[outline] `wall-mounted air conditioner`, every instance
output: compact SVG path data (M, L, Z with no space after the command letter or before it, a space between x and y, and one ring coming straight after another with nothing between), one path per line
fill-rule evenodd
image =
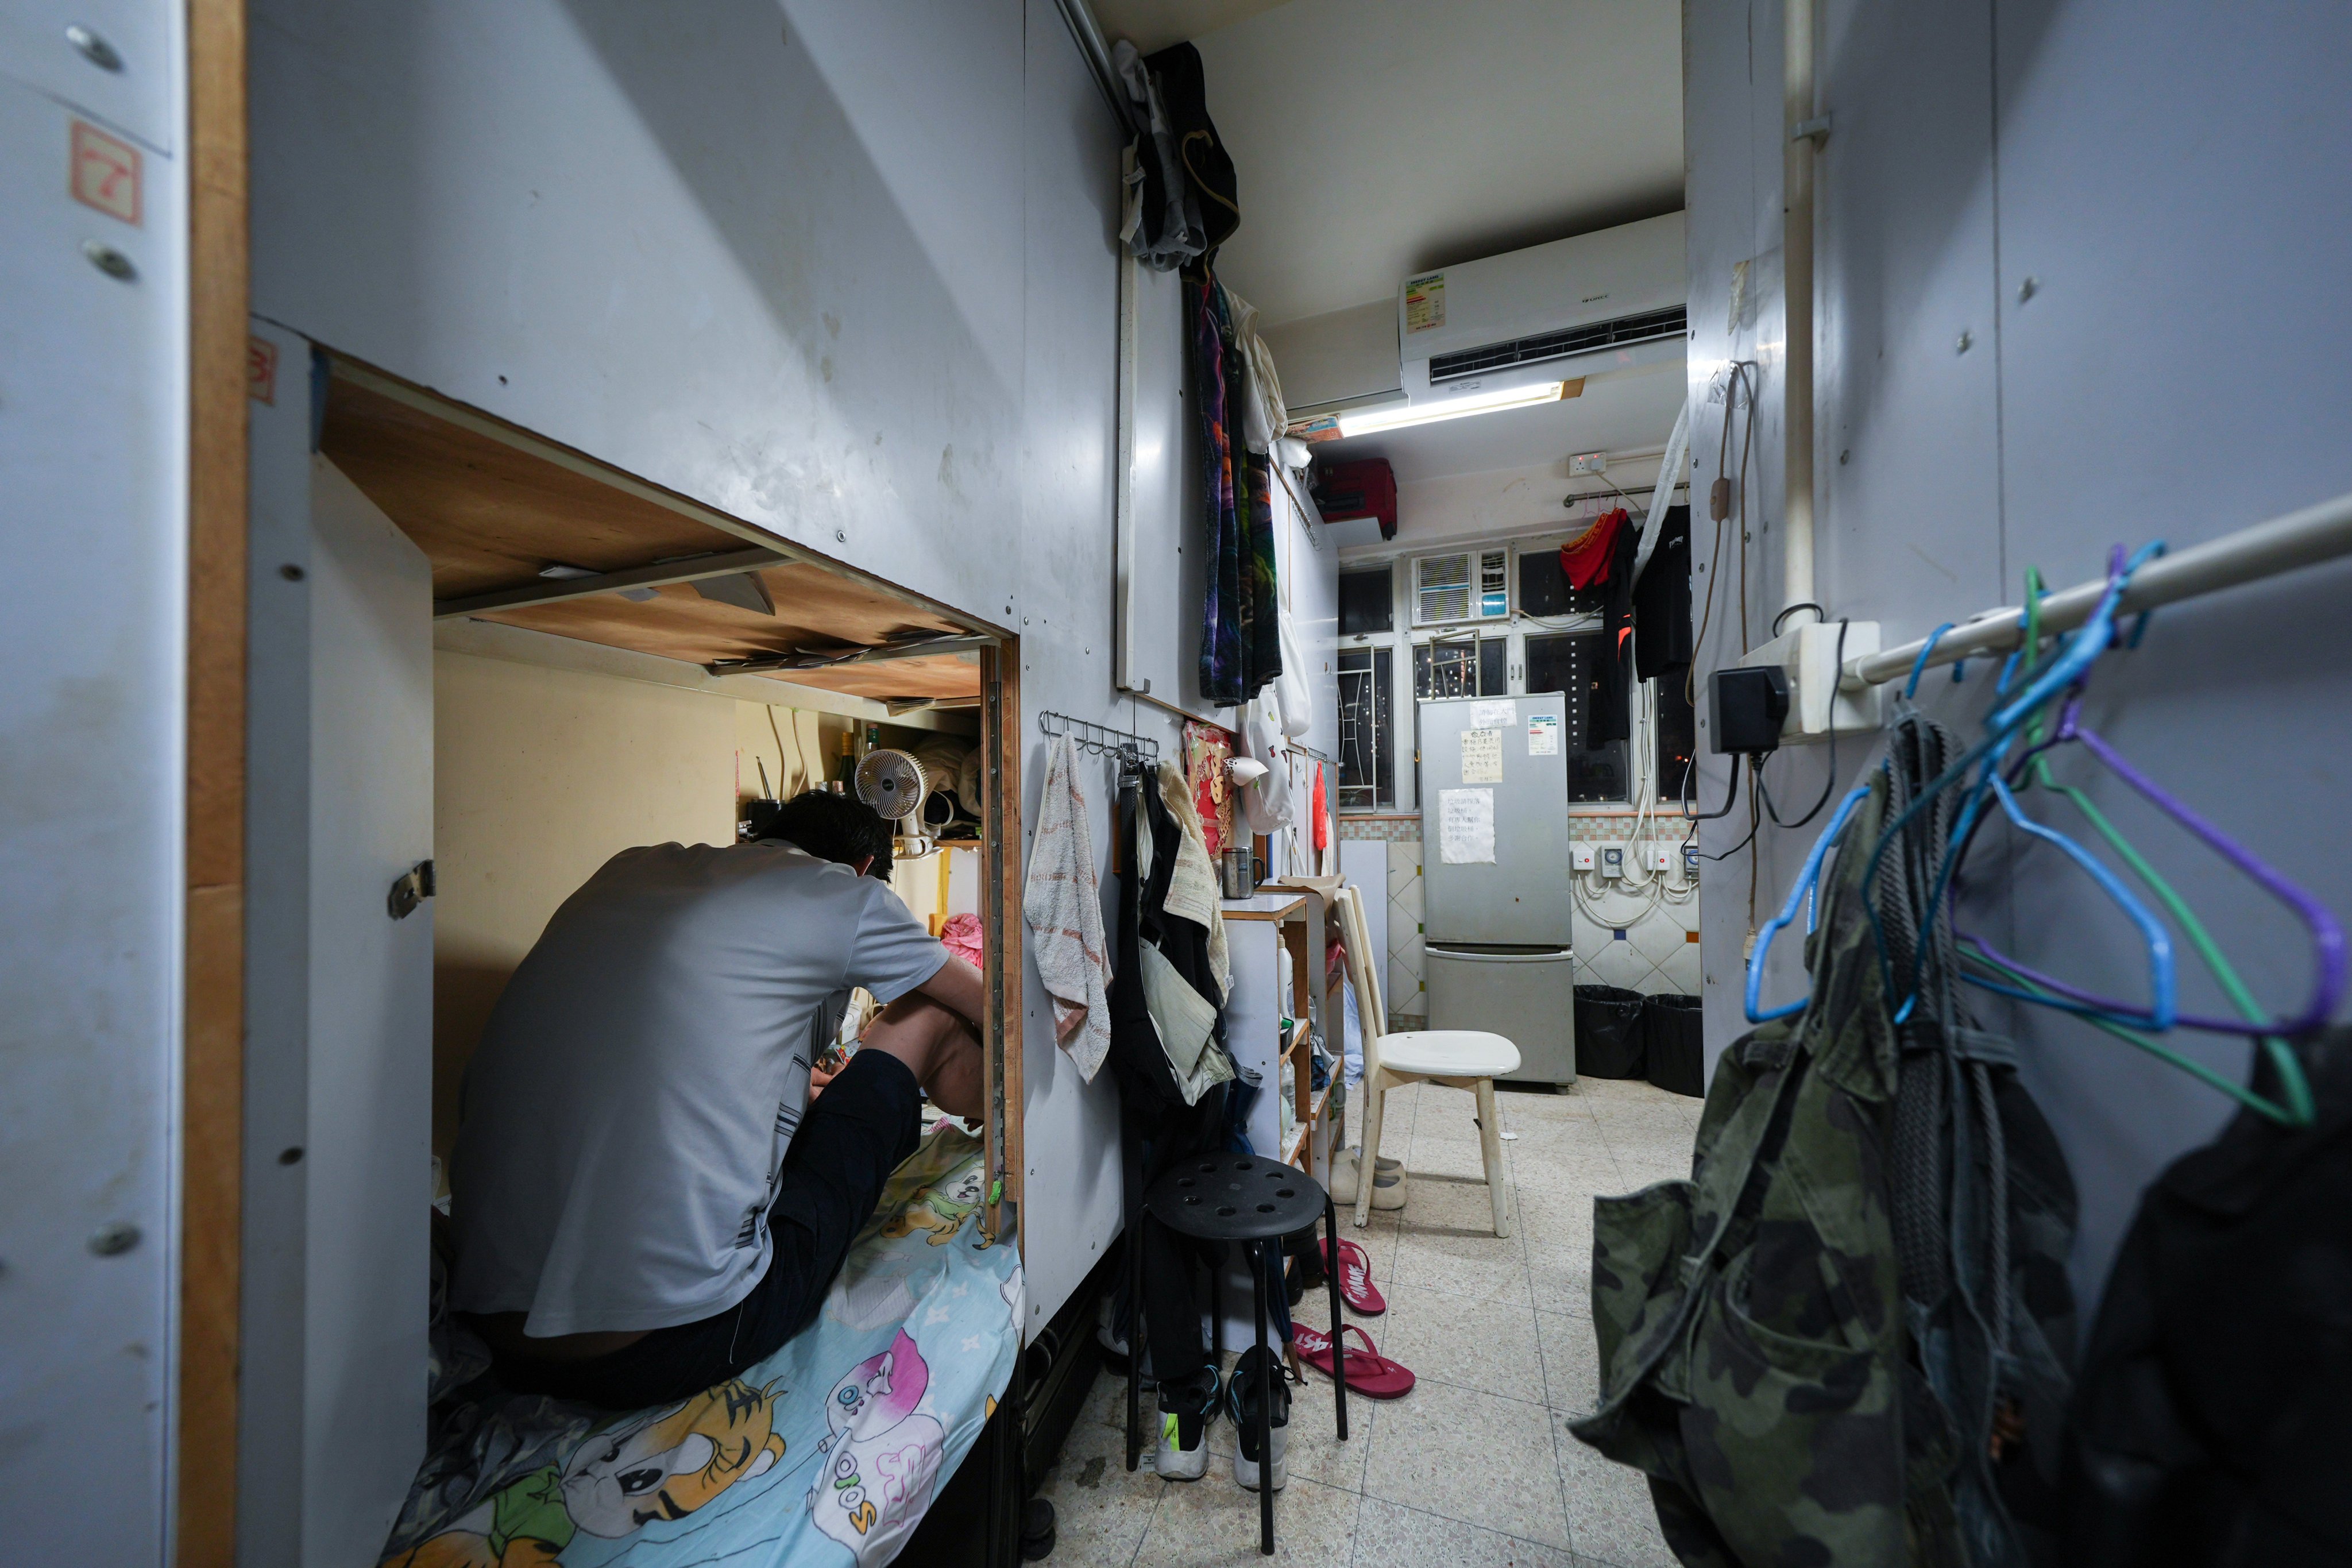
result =
M1419 402L1654 363L1681 355L1687 336L1683 213L1676 213L1411 277L1401 287L1398 304L1402 384L1409 399Z
M1506 550L1496 549L1419 557L1413 563L1412 624L1417 626L1471 621L1507 619L1510 610L1508 555Z

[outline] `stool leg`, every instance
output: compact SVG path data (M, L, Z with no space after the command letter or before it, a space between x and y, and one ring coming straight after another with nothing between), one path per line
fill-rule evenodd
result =
M1224 1321L1223 1313L1223 1275L1225 1254L1223 1244L1214 1247L1213 1260L1207 1273L1207 1292L1212 1320L1213 1364L1222 1373L1224 1350Z
M1268 1313L1265 1243L1256 1247L1253 1272L1259 1399L1255 1424L1260 1452L1260 1474L1261 1554L1271 1556L1275 1551L1272 1497L1270 1408L1273 1389L1272 1363L1266 1342Z
M1344 1441L1349 1437L1345 1371L1345 1352L1341 1342L1342 1328L1340 1278L1340 1250L1336 1226L1336 1209L1327 1192L1325 1223L1329 1257L1327 1271L1327 1288L1330 1303L1331 1330L1334 1361L1338 1438Z
M1507 1213L1507 1197L1504 1177L1499 1121L1492 1079L1476 1079L1475 1093L1481 1136L1482 1157L1490 1195L1495 1235L1499 1237L1509 1237L1510 1231Z
M1127 1469L1131 1472L1139 1468L1140 1447L1140 1382L1139 1372L1143 1338L1143 1240L1140 1233L1149 1217L1139 1214L1128 1239L1130 1254L1129 1282L1129 1363L1127 1384Z

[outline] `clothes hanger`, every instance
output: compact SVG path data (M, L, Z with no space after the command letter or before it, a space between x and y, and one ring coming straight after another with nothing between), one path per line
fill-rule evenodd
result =
M1883 833L1864 872L1864 909L1874 929L1887 996L1897 994L1885 928L1878 912L1874 889L1888 847L1946 790L1975 774L1925 904L1917 941L1924 950L1953 878L1989 803L2003 759L2022 728L2053 700L2081 680L2096 659L2114 643L2117 603L2137 569L2164 548L2156 541L2111 566L2108 584L2083 626L2063 637L2047 668L2031 676L2024 690L1994 710L1985 721L1985 734L1919 792ZM2147 910L2110 876L2101 889L2119 900L2145 933ZM1916 988L1895 1005L1895 1021L1905 1022L1918 1001ZM2168 945L2162 960L2151 950L2151 976L2170 973ZM1932 640L1914 664L1914 682L1932 651ZM2012 800L2001 805L2014 818L2023 818ZM2097 862L2081 851L2077 864ZM2158 997L2169 1005L2169 992L2159 989ZM2079 852L2062 834L2055 839Z
M1866 782L1852 788L1840 803L1831 821L1811 847L1796 881L1779 911L1760 931L1748 963L1743 999L1745 1014L1749 1023L1761 1023L1800 1013L1809 1005L1809 997L1768 1010L1761 1006L1760 994L1765 963L1774 934L1793 921L1801 903L1806 905L1808 935L1816 928L1817 906L1813 898L1829 849L1844 831L1856 809L1871 792L1872 785Z
M2345 938L2331 911L2123 758L2111 744L2081 724L2079 688L2070 694L2054 733L2043 739L2038 719L2028 735L2029 748L2011 768L2011 783L2036 785L2067 799L2163 904L2245 1021L2187 1015L2176 1017L2178 1026L2254 1037L2277 1075L2284 1108L2223 1079L2227 1092L2260 1112L2296 1127L2311 1125L2316 1110L2302 1064L2286 1037L2320 1028L2334 1015L2345 985ZM2146 798L2289 907L2311 934L2317 973L2303 1016L2291 1019L2272 1018L2253 996L2190 908L2081 788L2058 782L2051 771L2048 752L2069 741L2080 743ZM1973 933L1957 933L1976 950L1969 957L1987 963L2011 981L2052 996L2113 1006L2107 1000L2074 988L2001 953ZM2036 648L2042 581L2037 569L2027 573L2027 640L2019 656ZM2153 1023L2118 1011L2108 1030L2171 1061L2174 1057L2119 1026ZM2177 1063L2209 1082L2219 1076L2184 1058ZM2147 624L2143 614L2126 647L2136 645Z

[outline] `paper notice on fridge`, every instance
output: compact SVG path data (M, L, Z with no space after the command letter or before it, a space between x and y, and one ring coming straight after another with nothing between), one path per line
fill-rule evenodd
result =
M1516 702L1510 699L1473 702L1470 710L1470 725L1481 729L1505 729L1517 727Z
M1493 790L1486 788L1441 789L1441 861L1449 864L1496 863Z
M1528 755L1532 756L1559 755L1559 716L1556 714L1539 713L1529 715L1528 729Z
M1462 780L1463 784L1496 784L1502 781L1502 731L1491 728L1475 728L1463 731L1461 744Z

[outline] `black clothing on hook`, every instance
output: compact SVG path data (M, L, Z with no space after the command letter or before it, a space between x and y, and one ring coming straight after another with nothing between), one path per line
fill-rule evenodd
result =
M1689 559L1690 509L1686 504L1666 508L1658 524L1659 536L1633 591L1636 679L1646 680L1689 667L1694 658Z
M2292 1129L2242 1110L2215 1142L2176 1161L2147 1192L2106 1286L2070 1415L2065 1563L2075 1568L2257 1568L2352 1563L2352 1515L2343 1505L2352 1471L2352 1030L2334 1029L2300 1049L2318 1110L2311 1129Z
M1596 584L1608 590L1601 633L1592 662L1593 685L1587 711L1586 750L1597 751L1610 742L1631 740L1631 683L1633 679L1633 593L1632 564L1637 547L1636 532L1629 527L1619 528L1612 544L1611 560Z

